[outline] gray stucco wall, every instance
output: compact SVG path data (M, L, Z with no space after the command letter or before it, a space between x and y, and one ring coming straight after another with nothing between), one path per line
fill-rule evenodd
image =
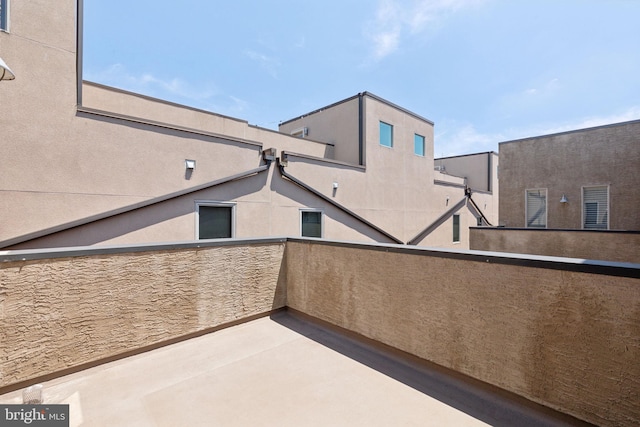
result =
M632 425L640 419L640 387L637 381L640 376L640 303L638 296L639 279L569 271L570 262L550 261L547 267L503 264L494 256L478 256L475 260L454 254L448 256L427 251L369 247L355 247L291 242L287 243L287 306L356 333L497 386L597 425Z
M640 263L640 232L598 231L577 230L525 229L491 228L486 227L478 228L472 227L469 231L470 249L475 250L505 252L519 254L530 254L623 262Z
M547 188L547 228L582 229L582 186L609 185L609 221L611 230L640 230L640 216L638 212L640 201L640 120L617 124L558 134L501 143L499 148L500 162L499 178L500 182L500 198L499 202L500 224L507 227L525 227L525 189ZM563 193L567 198L569 203L559 203Z

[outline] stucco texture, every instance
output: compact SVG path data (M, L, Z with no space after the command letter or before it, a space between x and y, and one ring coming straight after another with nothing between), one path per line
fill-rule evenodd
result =
M284 306L285 300L284 284L279 281L284 244L231 246L184 250L102 255L4 263L0 264L0 387L113 356L209 329L227 323L265 313Z
M540 255L636 263L640 263L640 232L621 232L574 230L549 230L494 228L469 228L470 249L478 250Z
M374 249L369 250L289 242L287 248L288 306L341 327L515 393L597 425L625 425L640 421L640 386L640 304L638 297L639 280L595 274L461 260L453 258L406 254Z

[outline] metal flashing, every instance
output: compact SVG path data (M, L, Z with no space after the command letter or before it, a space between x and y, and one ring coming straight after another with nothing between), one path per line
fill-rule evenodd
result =
M415 245L422 240L432 232L436 229L459 210L466 205L467 201L467 197L465 194L464 198L454 205L437 219L414 237L407 242L407 245Z
M241 173L178 191L137 203L84 218L34 232L6 240L0 242L0 248L7 247L32 240L94 222L129 212L156 204L192 193L240 179L260 173L269 169L270 163L257 168Z
M293 183L317 196L337 208L386 237L399 244L403 243L401 240L388 233L374 224L342 205L333 200L319 191L297 179L284 171L284 166L279 162L278 164L281 175Z
M98 109L81 106L77 106L77 113L82 114L86 114L99 116L114 119L166 129L198 135L209 137L232 142L245 144L262 148L263 144L256 142L224 135L176 125L172 125L167 123L130 116Z
M85 246L54 248L0 251L0 263L9 262L19 262L51 258L62 258L90 256L111 254L134 253L156 251L167 251L198 248L205 248L223 246L232 246L245 245L286 243L287 237L270 237L268 238L255 238L239 239L235 238L225 239L214 239L156 243L136 244L93 246Z
M596 130L629 125L636 124L640 124L640 119L638 119L629 121L613 123L602 125L560 132L529 137L520 138L508 141L500 142L499 145L521 142L530 140L534 140L553 137L584 132L590 132Z
M426 122L431 125L434 125L434 122L411 111L378 96L370 92L365 91L355 95L321 108L315 110L297 117L284 121L280 122L279 126L283 125L314 115L341 104L357 99L361 99L365 97L369 97L375 100L420 120Z

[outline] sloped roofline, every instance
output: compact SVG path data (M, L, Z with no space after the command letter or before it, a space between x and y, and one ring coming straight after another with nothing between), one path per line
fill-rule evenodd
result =
M12 246L74 228L92 223L157 204L186 195L258 174L269 169L270 163L266 164L253 169L230 176L201 184L160 196L90 216L33 232L5 240L0 242L0 249Z
M636 124L640 124L640 118L635 120L627 121L607 124L596 126L560 132L529 137L520 138L508 141L500 142L499 145L521 142L527 140L533 140L552 137L564 135L571 134L594 131L596 130L615 127Z
M353 96L331 104L302 115L279 123L280 126L305 118L344 103L351 101L360 97L368 97L384 104L429 124L433 126L434 122L409 110L378 96L370 92L364 91Z

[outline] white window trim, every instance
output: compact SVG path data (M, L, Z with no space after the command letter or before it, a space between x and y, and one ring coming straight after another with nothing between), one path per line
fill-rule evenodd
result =
M302 234L303 231L302 226L303 228L302 220L303 212L320 212L321 216L321 221L320 225L321 229L321 237L319 238L324 238L325 232L325 216L324 209L318 208L300 208L299 211L299 233L298 233L301 237L305 237Z
M527 215L528 209L528 199L527 195L529 191L540 191L544 190L545 194L545 204L546 202L545 209L544 222L545 224L544 229L548 228L548 212L549 208L548 189L546 188L529 188L525 190L525 208L524 212L525 218L525 228L538 229L542 227L532 227L528 225L528 219Z
M199 210L200 206L217 207L231 207L231 238L235 238L236 234L236 209L237 203L231 202L214 201L206 200L195 200L195 240L200 240L199 235Z
M586 213L584 207L585 202L584 201L584 192L585 188L603 187L607 187L607 219L606 230L610 229L610 184L595 184L593 185L586 185L581 187L581 228L587 230L598 230L594 229L585 228L585 215Z

